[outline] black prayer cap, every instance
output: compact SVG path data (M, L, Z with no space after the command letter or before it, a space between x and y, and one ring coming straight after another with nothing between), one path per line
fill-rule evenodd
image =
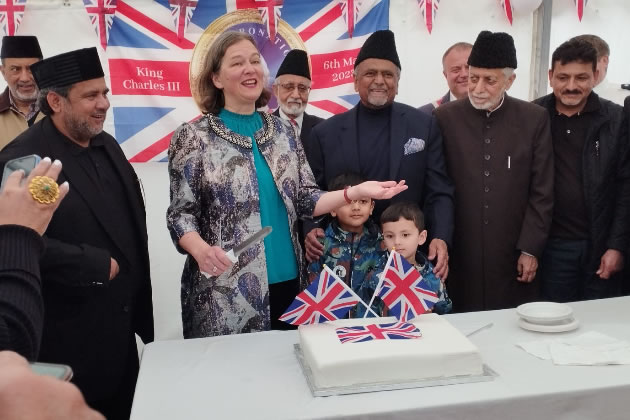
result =
M296 75L304 77L311 80L307 53L305 51L297 49L293 49L286 55L277 72L276 77L286 74Z
M57 88L69 86L79 82L105 77L96 48L92 47L72 51L48 58L33 64L30 68L39 89L55 87Z
M470 55L468 59L468 64L473 67L494 69L495 68L517 68L517 60L515 47L513 38L509 34L502 32L497 32L493 33L489 31L481 31L474 44Z
M4 36L2 40L2 45L0 53L0 58L44 58L36 36Z
M378 30L371 34L361 48L354 64L355 69L360 63L366 59L373 58L388 60L392 62L401 70L401 65L396 48L394 34L391 30Z

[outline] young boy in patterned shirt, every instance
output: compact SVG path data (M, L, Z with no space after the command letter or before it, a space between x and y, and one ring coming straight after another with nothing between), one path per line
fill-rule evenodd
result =
M444 283L433 274L433 266L425 255L419 250L419 246L423 245L427 238L427 231L424 226L424 216L417 204L409 202L396 202L388 207L382 214L380 220L385 248L389 250L394 249L410 263L414 265L422 277L432 285L432 289L438 291L438 300L433 308L433 313L444 314L452 311L452 302L448 296Z
M374 203L370 198L354 200L331 212L332 220L325 229L325 235L323 239L324 251L322 256L308 266L308 275L311 282L318 277L325 264L341 279L367 304L371 299L378 281L374 273L382 263L383 253L381 249L381 237L378 225L371 220L370 216L374 208ZM329 191L339 190L365 182L362 177L355 173L345 173L333 178L328 186ZM350 318L363 317L366 309L363 305L357 304L350 312ZM376 298L372 308L377 314L381 314L382 302Z

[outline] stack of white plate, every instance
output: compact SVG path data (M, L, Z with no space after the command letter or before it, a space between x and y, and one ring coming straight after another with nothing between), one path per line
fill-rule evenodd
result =
M516 312L519 317L519 326L527 330L539 332L564 332L576 329L579 325L578 320L573 317L573 311L571 307L565 304L550 302L531 302L517 307Z

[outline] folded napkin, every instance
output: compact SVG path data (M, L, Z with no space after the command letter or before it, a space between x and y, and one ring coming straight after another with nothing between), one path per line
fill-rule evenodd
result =
M515 344L534 356L544 360L550 360L557 365L601 365L630 364L630 342L616 339L607 335L596 332L588 332L575 337L540 340L520 343Z

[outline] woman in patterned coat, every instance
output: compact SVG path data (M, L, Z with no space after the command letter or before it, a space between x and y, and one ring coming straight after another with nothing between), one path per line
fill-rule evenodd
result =
M182 276L181 300L184 337L190 338L287 328L278 319L299 291L300 277L305 287L303 256L297 233L297 219L326 213L350 200L362 197L381 199L389 198L407 188L404 183L370 181L345 190L326 193L318 189L299 140L289 124L267 113L256 112L256 108L265 106L269 98L260 55L254 41L249 35L238 32L225 32L214 41L209 50L199 89L204 116L195 122L182 124L174 133L169 149L169 164L171 203L167 211L167 224L174 242L179 251L188 255ZM238 262L233 265L224 253L268 224L274 231L261 243L252 246L239 256Z

